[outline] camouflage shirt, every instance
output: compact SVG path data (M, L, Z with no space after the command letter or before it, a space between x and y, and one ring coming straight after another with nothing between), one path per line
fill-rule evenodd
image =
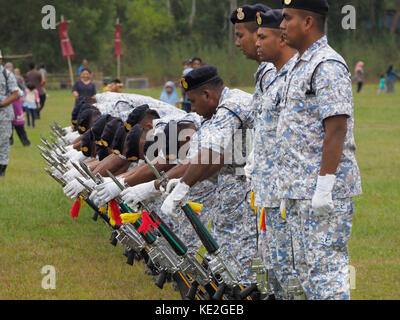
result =
M284 89L282 100L283 106L277 129L277 144L276 151L279 171L278 190L281 197L289 199L299 199L310 200L314 195L321 165L323 146L325 135L324 120L333 116L346 115L348 128L342 157L336 173L337 180L333 192L333 199L339 199L350 198L361 194L361 178L355 155L356 149L353 130L354 126L354 111L351 76L344 59L329 46L325 36L309 47L301 57L297 54L295 63L291 71Z
M255 205L259 207L274 208L280 205L279 195L277 191L276 181L278 178L278 174L276 166L276 159L274 159L276 143L276 133L279 117L283 104L281 104L283 90L288 73L296 60L292 57L282 68L277 74L271 72L268 83L269 83L265 88L264 94L259 98L255 106L254 131L254 156L255 162L254 169L252 173L252 188L255 192Z
M19 90L19 89L16 78L15 78L14 74L5 69L4 68L4 67L0 65L0 102L5 100L8 97L14 92ZM9 106L0 107L0 121L10 121L14 120L14 111L12 105L7 105ZM8 80L7 81L7 85L6 84L6 80L4 76L4 72L5 72ZM8 92L6 87L7 87L8 85Z

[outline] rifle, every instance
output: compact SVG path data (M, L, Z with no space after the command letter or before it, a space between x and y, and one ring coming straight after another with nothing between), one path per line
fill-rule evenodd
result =
M210 291L215 293L208 273L193 256L190 255L187 248L184 244L170 229L166 224L156 213L152 212L150 216L151 219L159 224L158 231L161 233L162 237L158 237L156 241L150 249L148 254L153 263L161 272L157 280L156 285L162 288L168 273L177 274L184 280L189 289L189 293L185 298L189 300L195 300L197 290L201 287L205 288L205 290L199 289L208 296ZM113 175L111 172L107 171L107 173L112 180L118 185L121 190L125 189ZM139 204L144 208L147 208L141 203ZM189 278L189 277L195 281L190 281Z
M181 208L190 222L207 251L213 258L208 264L212 273L219 285L217 291L213 297L216 300L221 300L228 286L236 292L240 289L241 293L235 294L238 298L243 299L248 296L249 290L251 294L254 290L254 285L245 290L244 291L240 284L240 267L235 258L231 255L227 255L221 252L218 245L208 231L197 217L188 203ZM166 175L162 175L158 171L145 155L145 161L158 179L167 183Z

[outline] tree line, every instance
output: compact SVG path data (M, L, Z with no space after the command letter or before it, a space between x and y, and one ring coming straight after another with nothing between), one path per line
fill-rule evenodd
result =
M122 25L122 41L125 54L122 71L123 75L146 75L159 81L172 77L180 71L182 61L195 55L203 55L206 62L223 64L221 68L232 82L239 81L240 76L235 79L235 74L229 71L230 67L229 63L241 64L243 69L251 71L255 67L244 61L233 45L234 35L229 19L232 9L244 4L261 2L276 8L281 6L281 0L250 1L232 0L84 0L77 1L65 0L50 1L46 0L22 0L16 1L0 0L0 29L0 42L3 55L12 55L32 53L35 61L45 63L49 72L64 72L66 67L61 55L58 30L43 30L41 24L43 16L41 9L44 5L51 4L56 8L58 22L62 14L70 23L69 33L75 53L74 65L78 65L83 58L87 58L91 65L107 74L114 75L113 45L115 21L118 17ZM394 54L398 49L400 14L400 0L330 0L331 11L328 22L329 39L339 51L351 53L350 47L358 46L361 56L366 45L383 46L385 60L393 60L394 65L399 63ZM342 7L349 4L354 5L357 13L357 30L343 30L341 22L343 18ZM374 66L374 73L383 68L377 58L366 57ZM16 61L23 70L28 61ZM348 56L352 63L358 57ZM246 80L251 80L251 74Z

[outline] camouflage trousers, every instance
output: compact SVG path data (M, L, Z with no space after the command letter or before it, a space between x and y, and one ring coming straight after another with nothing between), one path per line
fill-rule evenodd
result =
M311 200L286 200L286 211L288 227L293 241L294 261L296 272L304 290L308 300L349 300L350 298L348 242L351 234L353 220L354 206L352 199L339 199L334 201L334 205L335 209L323 218L319 218L315 217L311 204ZM284 241L288 241L285 236Z
M256 243L257 217L250 205L250 193L246 182L232 175L220 175L216 194L215 195L219 202L219 206L212 215L212 226L211 233L217 243L222 251L232 255L237 261L243 271L242 276L242 284L245 286L255 282L255 278L251 271L251 263L257 252Z
M12 123L13 122L9 121L0 120L0 165L8 165L9 160L10 144L10 139L12 132Z
M286 220L281 217L280 208L265 208L265 219L266 231L260 231L259 242L259 252L265 266L268 271L269 283L269 290L279 300L284 298L285 294L284 290L289 276L293 274L291 248L290 237L288 232Z

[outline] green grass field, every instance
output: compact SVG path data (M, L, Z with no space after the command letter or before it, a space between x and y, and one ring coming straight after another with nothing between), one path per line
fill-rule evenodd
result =
M66 91L50 91L46 106L35 129L27 129L32 144L31 148L23 148L16 134L6 178L0 181L0 211L1 215L0 232L0 299L139 299L143 300L180 299L169 283L163 291L156 287L149 276L145 275L143 265L138 262L133 268L125 264L122 246L112 247L109 243L110 232L101 221L96 223L91 218L92 212L87 208L82 209L79 220L72 220L68 215L73 202L65 197L60 187L43 171L44 163L36 147L40 142L40 135L48 135L50 123L55 119L64 126L68 126L74 98ZM351 263L356 269L356 290L351 291L353 299L399 299L400 275L400 237L399 233L400 217L400 168L399 164L400 150L400 94L376 96L376 86L366 86L363 93L355 97L357 157L362 173L364 195L356 199L356 210L352 238L350 243ZM57 290L44 290L41 286L42 279L41 268L49 264L56 268ZM158 98L161 90L138 92Z

